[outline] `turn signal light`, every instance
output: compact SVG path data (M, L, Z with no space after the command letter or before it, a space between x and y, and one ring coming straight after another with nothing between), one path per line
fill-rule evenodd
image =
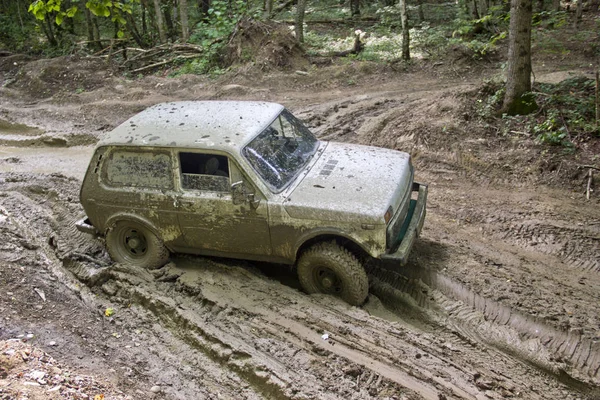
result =
M391 219L393 215L393 210L391 206L390 205L384 216L385 223L388 224Z

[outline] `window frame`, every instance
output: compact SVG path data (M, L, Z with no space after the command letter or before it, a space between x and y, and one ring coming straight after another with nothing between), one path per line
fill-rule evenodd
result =
M205 193L216 194L222 196L231 195L231 183L232 185L231 172L232 158L229 154L220 152L207 152L201 149L175 149L175 157L174 157L178 170L178 176L179 190L183 193ZM227 161L227 190L213 190L209 188L195 188L185 187L184 182L184 175L196 175L213 177L218 178L224 178L226 177L212 174L196 173L183 173L183 165L181 157L182 154L197 154L207 158L206 162L211 157L218 157Z
M119 189L126 188L131 189L153 191L162 192L175 190L176 186L174 176L175 169L173 162L173 154L171 149L158 147L142 147L120 146L116 146L108 149L103 154L101 159L102 163L99 176L103 185L115 189ZM119 153L135 153L143 155L166 155L168 158L168 169L167 174L170 178L168 187L164 186L141 185L133 183L125 183L115 182L110 179L109 173L109 169L113 163L115 158Z

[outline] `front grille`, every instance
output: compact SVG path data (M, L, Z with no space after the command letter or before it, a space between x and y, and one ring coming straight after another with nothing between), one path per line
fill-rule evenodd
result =
M401 242L401 238L399 236L409 209L413 186L414 170L412 164L410 166L410 183L406 186L406 191L398 209L396 210L394 215L387 228L386 235L386 247L389 253L395 251Z
M411 190L407 190L404 198L402 199L401 206L396 212L393 217L387 229L386 240L386 246L388 250L394 250L400 244L399 235L409 208L411 195Z

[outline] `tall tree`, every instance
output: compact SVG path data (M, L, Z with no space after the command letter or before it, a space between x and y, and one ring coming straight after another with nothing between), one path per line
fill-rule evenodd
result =
M404 60L410 60L410 52L409 48L410 44L409 30L408 21L408 15L407 11L406 0L400 0L399 4L400 10L401 21L402 31L402 49L401 58Z
M186 42L188 40L189 36L188 10L187 0L178 0L179 6L180 19L181 27L181 32L182 42Z
M511 4L509 32L508 67L506 89L504 100L502 108L502 112L510 115L527 114L537 109L537 105L531 93L531 74L532 70L531 53L532 6L532 0L512 0Z
M356 16L360 15L360 0L350 0L351 15L354 16Z
M160 0L154 0L155 14L155 18L157 27L159 34L159 39L161 43L166 43L167 39L163 21L163 14L162 12Z
M583 0L577 0L576 13L575 24L575 28L577 29L582 20L583 4Z
M304 40L304 35L303 37L304 32L303 28L306 5L307 0L298 0L297 7L297 11L295 21L295 29L296 39L303 44Z

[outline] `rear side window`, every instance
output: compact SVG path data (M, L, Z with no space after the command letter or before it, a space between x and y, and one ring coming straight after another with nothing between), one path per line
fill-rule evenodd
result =
M170 153L157 151L134 151L118 150L112 152L109 158L105 161L107 165L105 170L107 183L113 186L124 186L159 189L173 189L172 163Z

